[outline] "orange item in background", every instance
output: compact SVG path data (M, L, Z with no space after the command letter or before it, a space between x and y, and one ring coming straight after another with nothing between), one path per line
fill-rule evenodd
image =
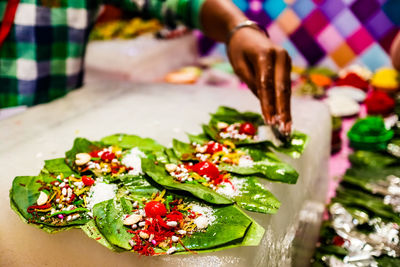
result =
M196 67L185 67L181 69L180 70L169 73L165 76L164 80L169 83L182 84L192 84L196 83L198 79L201 75L202 74L202 70L200 68Z
M327 87L331 85L332 84L332 80L328 77L324 75L316 73L312 73L314 74L310 74L310 76L309 76L312 82L319 86L323 87Z

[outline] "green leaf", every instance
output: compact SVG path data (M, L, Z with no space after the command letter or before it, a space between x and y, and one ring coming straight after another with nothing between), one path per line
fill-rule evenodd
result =
M298 158L301 156L305 149L308 143L309 139L308 135L305 134L298 131L293 131L288 141L281 146L277 146L273 145L272 148L276 151L290 156L293 158Z
M73 145L72 149L66 152L66 156L65 160L68 165L69 165L74 171L76 166L75 164L76 154L81 153L88 153L95 150L99 150L105 147L105 145L99 142L93 142L88 140L84 138L76 138Z
M157 187L153 184L149 183L149 181L143 177L137 176L128 176L123 179L122 180L122 186L119 190L118 196L120 197L124 196L125 198L130 200L133 201L137 201L141 202L142 198L149 198L154 194L158 192L162 191L163 188L160 188L160 186Z
M59 158L55 159L45 160L45 165L43 171L42 169L42 173L47 174L51 174L55 175L62 174L66 177L67 177L73 174L76 175L78 174L72 170L66 163L64 158Z
M220 106L214 114L211 114L211 120L226 122L226 123L231 124L238 122L250 122L256 125L256 126L263 125L264 121L261 115L257 113L251 112L240 112L235 109L228 107L224 106Z
M156 165L152 159L144 159L142 162L142 167L146 174L152 178L155 182L168 189L186 191L197 197L210 203L219 204L227 204L235 201L237 205L247 210L256 212L267 213L274 213L280 208L280 202L274 197L272 193L265 189L261 183L259 183L256 177L251 177L231 176L233 182L236 181L241 187L241 193L235 196L225 196L209 188L197 183L181 183L175 180L165 169L165 164L160 162ZM212 197L212 201L208 199Z
M181 239L186 247L192 250L196 250L207 249L220 246L235 241L242 241L243 238L252 222L250 218L244 215L237 207L230 205L231 206L219 207L213 207L214 210L215 222L209 225L205 233L201 232L196 232L192 236Z
M270 158L266 158L262 160L254 162L252 166L241 167L241 166L222 163L217 167L221 170L226 171L237 174L244 175L253 175L261 178L265 178L272 181L277 182L281 182L285 183L294 184L297 182L298 174L296 170L289 165L282 162L276 161Z
M349 154L349 159L352 164L352 166L374 168L384 168L393 164L397 162L397 159L388 155L377 152L359 150L350 155Z
M11 203L22 217L27 221L34 224L45 225L52 228L62 228L65 226L73 226L85 224L89 219L82 215L79 219L71 221L65 221L63 226L55 226L47 223L43 223L40 219L27 212L28 207L35 205L40 193L39 189L43 186L37 181L48 183L55 180L53 177L46 175L42 175L38 176L19 176L14 179L10 193L10 199Z
M50 234L56 233L68 230L74 228L78 228L78 226L73 226L55 227L49 226L41 224L30 223L27 218L25 218L23 214L22 214L13 200L11 194L11 190L10 192L10 206L13 211L19 216L22 221L46 232Z
M90 220L89 222L84 225L83 225L80 227L85 234L90 238L94 239L95 240L102 245L109 249L113 251L118 252L125 251L121 249L115 246L114 246L110 243L107 240L101 233L98 229L96 225L94 220Z
M216 204L230 204L234 202L220 195L211 189L203 186L199 186L195 184L181 183L173 179L165 169L165 164L160 162L156 166L154 160L148 159L142 159L142 169L153 181L167 189L172 190L186 191L199 198L209 203Z
M200 252L206 252L215 251L232 247L244 245L249 246L257 246L263 237L264 232L263 228L235 206L234 205L220 207L213 206L214 211L215 221L207 228L205 232L197 232L190 236L183 238L182 241L186 247L192 250ZM94 215L97 228L100 232L111 245L128 250L132 250L128 241L134 236L126 231L129 229L123 225L122 217L124 213L117 202L112 200L110 200L96 204L94 208ZM176 254L185 254L187 253L183 247L178 245ZM184 198L184 202L194 202L189 198Z
M273 181L294 184L296 183L299 175L295 169L288 164L283 162L273 153L266 147L262 144L257 145L236 148L241 151L250 156L254 162L252 166L241 166L224 163L218 165L219 170L241 175L246 175L255 176ZM173 142L173 148L176 156L183 161L199 161L195 156L195 148L190 144L174 139Z
M134 135L122 134L115 134L113 135L107 136L101 139L101 142L108 146L114 145L119 147L123 149L130 149L136 147L140 149L142 151L148 151L163 150L164 148L163 146L159 144L154 140L150 138L142 138L138 136Z
M385 255L377 258L375 258L375 259L378 264L379 267L396 267L400 266L400 258L397 257L395 258L388 256Z
M128 228L124 226L122 217L124 213L121 207L120 208L115 200L111 199L111 200L106 201L96 204L93 209L93 217L94 215L96 225L99 231L111 245L116 246L122 249L127 250L131 249L129 242L133 235L127 232Z
M206 136L216 141L223 143L224 140L228 140L239 146L257 144L263 143L269 147L271 147L278 152L286 154L294 158L299 158L303 152L308 142L308 136L305 134L298 131L294 131L287 142L278 147L273 144L272 142L264 140L260 141L251 140L247 140L224 139L220 137L217 126L218 122L224 122L230 124L237 123L250 122L257 128L265 124L260 114L251 112L240 112L234 109L227 107L220 107L215 114L211 114L211 118L209 124L202 126L204 134L200 136L190 136L191 141L194 140L201 141Z
M265 189L263 185L259 183L257 177L244 177L232 176L232 179L239 179L244 180L243 186L240 190L241 194L232 198L236 203L240 207L246 210L256 212L270 214L276 213L280 206L280 202L272 193Z
M173 149L175 156L179 159L183 161L198 161L198 160L195 156L196 152L194 147L191 144L182 142L176 139L173 139L172 143L173 145ZM200 145L205 144L203 143L199 143Z
M339 187L336 193L336 197L332 199L332 202L338 202L342 204L346 208L356 208L366 212L372 217L380 217L386 221L400 223L400 219L399 214L396 213L391 206L383 203L383 198L376 196L357 190L347 188Z
M189 139L190 143L204 144L210 141L211 139L206 134L202 133L197 135L187 134L187 135Z

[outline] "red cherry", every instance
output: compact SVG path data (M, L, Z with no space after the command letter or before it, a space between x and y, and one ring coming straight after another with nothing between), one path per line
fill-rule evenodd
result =
M346 242L345 241L342 237L338 236L335 236L332 241L332 243L336 246L341 246L339 247L344 246L342 245Z
M193 165L192 170L202 176L206 175L207 176L211 179L213 180L218 178L220 173L219 172L218 168L213 164L212 163L207 161L203 161Z
M222 151L224 146L219 143L212 141L207 144L207 148L206 153L211 154L213 154L217 152Z
M90 152L90 156L95 158L99 157L98 154L100 151L96 150L98 151L94 151Z
M256 129L253 124L249 122L244 122L246 123L242 123L239 129L239 133L241 134L254 135L256 134Z
M94 184L95 180L93 178L86 176L82 176L82 182L83 182L85 186L90 186Z
M111 161L115 158L115 154L111 152L106 151L101 155L101 159L105 161Z
M166 216L167 212L167 210L164 204L157 201L151 201L147 203L144 208L146 213L146 216L153 218L157 217L158 216Z

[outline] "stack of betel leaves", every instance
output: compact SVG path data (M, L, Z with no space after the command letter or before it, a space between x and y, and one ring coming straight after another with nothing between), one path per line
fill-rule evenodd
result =
M352 166L346 172L336 192L335 196L328 207L329 219L324 221L321 231L321 235L313 261L313 266L400 266L400 169L399 165L400 161L399 155L393 152L393 147L399 143L399 132L395 129L397 133L385 146L373 144L370 146L371 150L356 150L349 157ZM366 118L367 122L372 118ZM365 145L363 149L369 149ZM383 149L377 150L378 146Z
M76 139L71 150L67 151L65 157L46 161L43 169L38 176L20 176L15 178L10 193L11 206L23 220L50 233L76 228L80 228L90 237L114 251L134 251L142 255L177 254L214 251L239 246L257 246L264 235L264 229L239 208L261 213L274 214L278 209L281 203L259 182L258 178L293 184L297 182L298 174L290 165L283 162L274 154L274 150L296 157L300 156L307 144L307 136L296 131L287 143L278 145L262 139L259 134L263 121L259 114L248 112L241 113L231 108L220 107L208 125L204 125L204 133L197 136L189 135L190 143L173 140L173 148L166 148L149 138L142 138L134 135L118 134L105 137L96 143L80 137Z

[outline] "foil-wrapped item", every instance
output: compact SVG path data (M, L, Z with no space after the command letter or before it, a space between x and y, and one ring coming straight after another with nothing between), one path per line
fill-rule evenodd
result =
M379 193L384 195L384 204L389 205L391 205L394 211L400 213L400 178L396 176L392 175L388 175L385 181L379 181L378 183L370 184L369 185L369 186L374 194Z
M363 233L357 230L356 226L360 224L360 221L355 218L339 203L334 203L330 208L330 212L332 216L332 225L338 235L345 240L344 244L342 246L348 251L348 255L341 262L346 265L341 265L335 260L329 259L329 263L325 262L330 266L353 266L357 267L372 266L378 266L374 258L384 254L394 257L400 256L399 237L399 226L395 223L385 223L379 218L374 218L368 221L368 224L372 227L373 231L368 234Z
M387 146L387 152L394 156L399 158L400 156L400 146L397 144L393 143L389 143Z

